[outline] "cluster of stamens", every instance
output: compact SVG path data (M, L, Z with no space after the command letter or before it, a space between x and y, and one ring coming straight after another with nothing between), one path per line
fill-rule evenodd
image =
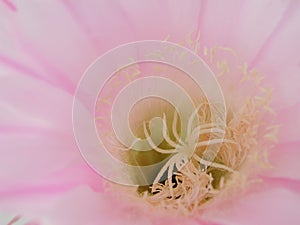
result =
M175 110L172 117L168 120L166 114L162 114L163 124L163 137L166 145L158 146L151 140L147 120L143 125L143 132L154 152L169 158L156 175L152 185L138 187L135 193L127 194L132 198L135 194L139 202L147 205L156 212L174 212L185 215L189 215L210 206L219 199L229 199L239 190L243 190L245 186L252 182L251 177L255 171L268 168L267 153L276 139L277 125L263 123L263 116L268 113L272 115L274 113L269 105L271 98L271 91L260 84L262 77L255 69L250 70L244 65L236 68L241 72L242 76L239 81L241 84L247 82L254 86L260 94L246 96L243 102L234 103L231 99L227 99L226 90L224 91L225 99L231 104L226 113L227 117L225 123L220 125L211 121L211 105L204 100L190 117L186 130L187 134L183 140L178 130L178 116ZM217 51L227 52L237 58L237 55L232 49L225 47L213 47L209 52L207 47L204 47L203 57L208 57L208 62L213 65ZM216 74L221 74L218 79L222 80L226 74L233 71L225 59L216 61L215 66ZM212 160L207 160L204 156L205 150L212 145L218 146L215 156ZM197 39L194 46L187 46L199 53L199 40ZM199 122L198 126L192 128L192 122L197 115ZM190 37L189 45L194 44ZM167 121L171 123L168 127ZM216 138L219 134L221 138Z

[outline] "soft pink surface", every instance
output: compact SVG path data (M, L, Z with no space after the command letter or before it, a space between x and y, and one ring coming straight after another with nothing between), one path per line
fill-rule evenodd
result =
M300 141L299 135L300 119L300 60L299 53L300 28L300 2L296 0L286 1L193 1L187 3L183 1L142 1L138 0L116 1L67 1L15 1L1 0L0 5L0 167L0 211L24 215L51 224L60 225L136 224L208 224L233 225L299 224L300 190ZM262 186L239 198L223 212L208 211L201 220L194 218L175 220L171 218L155 218L147 214L141 214L133 207L116 202L111 196L103 192L103 181L85 163L77 149L72 132L71 113L73 95L77 84L85 69L93 59L117 45L136 40L151 39L162 39L171 34L171 41L180 41L185 38L186 34L197 29L201 30L201 44L209 47L219 45L231 47L237 51L242 60L248 61L250 66L255 67L267 76L264 82L274 88L274 96L273 107L277 110L279 119L282 125L279 135L279 142L271 152L270 159L274 166L274 170L262 175L265 182Z

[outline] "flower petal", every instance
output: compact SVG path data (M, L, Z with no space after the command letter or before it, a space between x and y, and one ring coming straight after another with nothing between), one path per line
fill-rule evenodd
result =
M28 127L39 129L48 129L48 131L52 131L69 136L72 136L72 117L71 119L72 101L73 97L58 89L51 86L44 82L7 70L0 75L0 105L1 109L0 113L1 117L0 123L3 132L5 127L10 127L11 129L19 127L18 132L23 128Z
M75 225L90 224L107 224L111 225L124 224L151 224L150 219L134 212L134 210L129 208L124 207L121 203L112 201L112 196L109 196L109 194L102 194L94 192L87 188L79 188L73 191L72 191L58 199L49 210L49 212L44 216L44 221L50 224L62 225L69 224Z
M93 192L86 188L79 188L69 193L54 204L52 212L48 215L45 221L49 221L49 224L55 224L59 225L72 224L76 225L87 224L107 224L111 225L126 224L147 224L151 225L174 224L178 224L195 225L200 223L204 225L221 225L216 223L205 222L191 218L181 218L177 217L172 218L167 216L156 217L150 212L144 212L135 207L131 202L122 202L112 196L114 193L108 193L104 194ZM78 215L75 218L74 215ZM111 210L113 208L116 210Z
M203 43L210 47L217 45L226 46L232 48L238 52L240 58L246 61L250 61L254 58L278 24L284 16L286 9L290 7L289 2L287 1L279 1L275 2L270 0L265 0L263 1L228 1L224 2L212 1L207 1L201 18L199 30L203 33Z
M72 96L44 82L27 77L8 71L0 77L0 113L1 117L0 122L0 142L1 148L0 171L7 171L0 174L0 197L10 197L25 194L33 194L37 189L41 191L50 190L63 190L82 184L92 186L101 186L102 178L96 174L87 165L83 159L76 145L72 129L71 111L72 107ZM82 169L76 171L78 167Z
M66 11L62 4L56 1L45 1L42 3L38 1L33 1L29 4L24 4L24 2L17 2L16 6L18 10L16 13L6 12L2 23L5 30L4 35L9 37L12 47L8 53L10 53L9 57L14 59L20 57L19 54L25 54L30 59L39 64L41 71L47 74L56 85L61 88L66 90L71 93L75 91L76 84L86 68L89 64L97 55L89 41L82 31L77 26L72 17ZM23 56L21 60L27 60Z
M225 225L237 225L241 224L246 225L254 225L252 224L261 225L271 224L273 225L288 224L295 225L299 224L300 220L299 212L300 202L300 194L283 188L276 188L269 186L269 188L262 191L257 190L256 192L249 195L238 200L236 204L232 205L227 205L227 209L222 209L222 211L216 212L216 210L210 214L205 216L209 219L216 222L220 222Z
M300 173L299 175L300 167L299 161L300 155L300 151L299 147L300 145L300 141L295 142L283 143L278 145L273 149L272 150L270 154L270 162L273 168L270 172L267 172L263 175L266 175L274 177L279 177L295 179L300 180Z
M300 48L298 41L300 38L300 33L299 29L295 29L298 25L300 20L299 1L290 1L290 5L287 14L280 25L280 30L279 28L275 30L276 34L273 34L265 44L254 60L253 64L258 70L266 75L265 84L273 89L273 102L272 106L276 111L284 108L293 106L300 102L300 97L299 93L300 85L300 63L299 54Z
M299 118L300 112L300 102L292 106L288 107L279 111L277 117L278 117L278 121L280 124L279 134L278 135L279 143L291 142L295 142L300 140L299 132L300 122L300 116Z

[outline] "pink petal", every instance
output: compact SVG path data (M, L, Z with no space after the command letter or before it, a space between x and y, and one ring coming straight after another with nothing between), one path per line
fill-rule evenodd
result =
M283 18L286 11L290 6L288 1L281 2L279 1L276 2L268 0L263 1L228 1L224 2L212 1L203 1L204 8L200 23L199 29L203 34L203 43L209 46L220 45L231 47L236 50L241 58L242 60L251 61L259 51L273 31Z
M60 90L49 85L44 82L6 70L0 77L0 100L1 112L0 110L1 119L0 123L2 127L2 132L5 127L10 127L10 129L21 127L29 127L43 130L43 129L72 137L72 117L71 119L72 101L73 97Z
M66 89L70 92L74 92L77 82L90 62L98 55L93 49L87 38L78 27L74 20L66 10L63 5L58 2L51 1L45 2L33 1L29 4L23 4L23 2L17 2L16 6L19 11L16 13L4 12L5 18L3 21L3 25L6 29L5 35L9 37L13 43L10 53L14 52L13 58L18 58L20 53L25 53L27 57L38 63L43 71L47 73L54 80L56 80L58 86Z
M300 192L300 182L299 180L295 180L290 178L282 177L268 177L265 175L261 177L264 182L265 186L274 188L275 187L280 188L284 188L297 193L299 194Z
M110 225L125 224L141 224L150 225L150 218L144 216L140 214L134 213L134 211L129 209L126 210L122 204L118 202L113 202L112 197L107 194L101 194L93 192L86 188L78 188L61 197L61 198L54 202L53 206L49 210L46 215L41 217L50 224L63 225L68 224L77 225L88 224L92 225L97 224L106 224Z
M98 191L102 191L103 183L103 178L97 174L88 166L81 156L73 140L66 141L66 137L58 135L48 134L48 135L36 133L37 132L26 134L17 132L17 134L6 134L1 136L0 141L2 146L5 146L0 153L4 156L0 160L0 169L7 172L1 173L0 178L1 185L0 190L0 199L12 199L28 195L30 196L38 194L49 195L65 192L77 186L82 185L88 186Z
M280 124L281 126L279 130L278 138L280 143L288 142L292 142L299 141L300 139L299 133L300 121L300 116L299 118L300 110L300 102L299 102L293 106L288 107L279 111L277 116Z
M67 10L77 23L84 33L86 33L90 40L98 50L102 53L120 44L139 40L150 39L155 39L162 40L168 36L174 41L184 39L187 34L196 30L197 28L200 5L199 1L192 0L187 4L179 2L174 3L173 1L166 2L156 1L151 1L143 2L134 0L113 2L109 1L105 2L91 0L88 4L77 2L75 3L69 0L64 0L63 3ZM102 32L104 30L107 32Z
M9 0L4 0L2 1L8 8L9 9L14 12L18 11L17 10L17 9L14 3L13 3Z
M278 188L274 187L276 188L271 188L260 191L258 190L254 193L248 195L248 196L238 199L237 203L233 205L229 205L221 211L215 211L210 214L208 212L206 216L207 219L212 221L219 222L225 225L241 225L239 224L248 225L264 225L268 224L277 225L285 224L296 225L300 223L299 207L300 207L300 194L283 188Z
M89 4L83 4L66 0L60 3L54 2L41 3L37 1L30 4L24 4L20 1L14 6L18 9L18 13L13 13L5 11L6 7L2 10L7 18L4 22L4 27L7 29L5 34L12 43L12 47L8 53L11 54L13 48L17 49L17 53L10 57L15 59L20 57L20 52L24 52L28 57L21 57L21 63L26 60L31 59L38 63L42 70L46 71L56 85L73 94L75 86L86 68L92 60L106 51L122 43L144 39L163 39L169 35L183 39L186 34L195 30L197 23L199 4L198 0L188 4L176 4L172 3L168 4L157 1L148 2L148 3L137 1L116 3L112 2L90 1ZM34 18L40 18L38 21ZM181 14L177 14L180 10ZM50 33L51 38L48 38Z
M136 0L127 1L121 0L120 5L124 10L125 15L127 20L131 26L135 39L139 40L148 39L155 39L162 40L169 36L172 41L182 41L188 34L197 30L198 18L200 8L202 7L200 2L192 0L187 4L183 2L165 1L145 1L143 2Z
M300 38L300 30L294 28L298 26L300 18L299 8L299 1L290 1L290 5L284 17L278 27L274 30L272 35L260 50L253 62L255 67L266 76L265 84L272 88L273 88L273 103L272 105L276 111L287 107L291 107L300 102L300 97L299 93L300 85L300 78L299 74L300 72L299 46L298 41Z
M113 193L107 193L105 194L93 192L86 188L79 188L68 193L53 204L53 207L48 214L44 216L45 220L50 222L50 224L62 225L69 224L75 225L90 224L92 225L97 224L102 224L117 225L122 224L127 225L137 225L141 224L150 225L159 225L168 224L173 225L179 224L196 225L200 222L191 218L172 218L164 217L156 218L152 213L144 212L135 207L131 202L125 203L112 197ZM215 223L203 222L202 225L219 225Z
M0 174L0 198L9 197L25 194L32 194L38 189L44 192L43 190L64 190L80 184L92 186L100 186L102 178L94 173L86 164L81 155L76 145L72 130L71 112L72 104L72 96L43 82L26 77L7 71L8 72L0 77L0 82L1 86L0 91L0 113L1 117L0 124L0 140L1 146L0 171L6 171ZM76 171L77 167L82 168ZM70 171L71 168L73 173L65 171Z
M274 177L279 177L295 179L300 180L300 173L299 175L300 167L299 161L300 155L300 151L299 147L300 145L300 141L295 142L283 143L276 146L270 153L270 162L273 168L268 172L263 175L268 175Z

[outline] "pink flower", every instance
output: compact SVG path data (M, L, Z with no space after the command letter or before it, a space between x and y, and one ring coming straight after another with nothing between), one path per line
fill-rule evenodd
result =
M1 148L0 169L0 224L53 224L57 225L140 224L181 224L234 225L299 224L300 190L299 160L300 92L300 43L300 31L298 27L300 20L300 1L189 1L95 1L24 1L2 0L0 4L0 144ZM255 115L254 105L245 105L247 97L252 101L264 99L257 112L259 116L252 120L253 137L243 135L249 131L239 130L234 138L241 144L256 147L247 153L245 163L236 167L242 177L229 176L228 183L229 189L220 189L220 195L213 195L212 204L204 207L200 203L193 209L193 213L178 213L182 209L176 208L179 216L151 211L147 204L154 200L137 197L131 200L133 189L111 184L89 167L78 150L72 129L72 106L76 88L86 68L99 56L118 45L141 40L162 40L166 38L174 43L180 43L196 52L210 67L218 77L229 109L237 125L247 116ZM268 158L273 169L262 170ZM232 125L232 130L245 128ZM198 197L189 203L194 206ZM269 152L263 160L263 152ZM175 199L169 208L177 204ZM243 111L242 106L250 107Z

